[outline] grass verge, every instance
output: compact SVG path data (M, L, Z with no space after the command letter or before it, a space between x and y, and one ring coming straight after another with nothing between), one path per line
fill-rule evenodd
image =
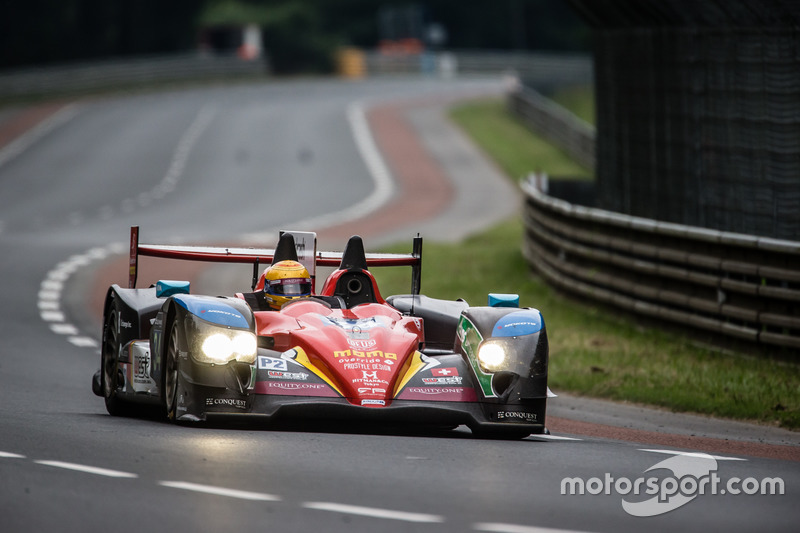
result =
M689 412L777 425L800 430L800 367L768 359L719 352L698 347L687 340L661 331L644 328L619 317L611 310L564 297L531 273L520 252L523 230L520 218L515 218L456 244L425 242L422 291L429 296L449 299L464 298L473 305L485 305L487 291L520 293L521 305L539 308L545 318L550 342L550 384L553 391L653 405L676 411ZM556 164L563 155L532 134L519 135L518 124L499 101L480 101L454 110L453 117L510 176L521 176L532 168L525 163L530 145L536 145L536 153L548 152L554 166L539 166L552 176L565 173ZM378 269L375 273L384 294L409 293L408 270ZM406 244L389 251L408 251Z

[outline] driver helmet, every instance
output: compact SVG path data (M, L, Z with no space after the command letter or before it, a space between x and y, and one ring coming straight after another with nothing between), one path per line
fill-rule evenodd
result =
M265 270L263 277L263 289L265 298L269 306L273 309L280 309L286 302L311 294L311 279L307 269L299 262L292 260L286 260L275 263Z

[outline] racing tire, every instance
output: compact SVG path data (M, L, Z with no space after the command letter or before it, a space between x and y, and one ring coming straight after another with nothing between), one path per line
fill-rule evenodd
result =
M180 372L180 359L179 355L180 349L180 334L178 322L172 319L169 329L169 336L165 347L164 366L162 374L162 385L164 408L167 420L174 422L178 422L178 401L186 392L186 386Z
M139 414L139 410L121 398L119 394L119 388L125 380L119 365L120 346L119 317L119 309L115 299L113 300L109 308L104 326L101 356L100 389L104 399L107 412L113 416L131 416Z

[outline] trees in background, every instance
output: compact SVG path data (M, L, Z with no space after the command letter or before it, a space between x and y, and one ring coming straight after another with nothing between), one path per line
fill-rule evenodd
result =
M474 0L77 0L0 0L0 69L24 66L139 55L181 52L197 49L201 41L210 39L217 53L229 53L233 44L223 29L255 24L261 28L263 44L274 72L283 73L330 71L335 50L343 45L373 48L393 30L420 32L413 36L424 42L435 36L434 42L426 43L450 48L491 49L587 50L588 34L583 24L563 0L495 0L491 2ZM404 24L404 17L409 13L418 20L417 26Z

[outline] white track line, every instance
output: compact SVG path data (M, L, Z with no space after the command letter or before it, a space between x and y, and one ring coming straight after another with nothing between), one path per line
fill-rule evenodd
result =
M414 513L367 507L325 502L306 502L301 505L309 509L328 511L370 517L396 520L419 523L440 523L444 522L444 518L438 515L418 513Z
M528 526L500 523L478 523L473 525L474 530L495 533L583 533L573 530L569 530L549 528L533 526Z
M78 347L99 348L99 343L91 337L79 335L79 331L74 325L67 323L65 315L60 308L64 284L76 271L113 254L125 252L126 246L117 243L106 247L93 248L81 254L77 254L62 262L49 272L41 283L38 298L38 306L42 320L49 324L54 333L69 336L68 342ZM183 176L187 160L197 141L210 124L216 112L212 105L208 104L199 110L192 122L183 133L173 154L168 169L160 182L150 191L142 193L135 198L122 199L119 210L124 211L134 211L136 204L144 206L174 190ZM113 217L113 208L103 207L98 217ZM85 218L82 213L77 212L70 215L71 220L80 222ZM4 162L0 156L0 165Z
M584 440L579 438L561 436L557 435L534 434L528 438L535 439L539 439L553 441L579 441Z
M159 485L167 487L222 496L255 501L278 501L282 500L279 496L263 493L238 490L214 486L197 484L188 482L172 481L160 481Z
M27 458L23 455L9 452L4 452L0 451L0 458L18 458L22 459Z
M73 118L79 112L79 106L76 104L69 104L58 111L20 136L0 150L0 166L2 166L23 152L29 147L52 130Z
M57 461L52 461L38 460L40 461L33 461L38 464L60 468L103 476L118 478L138 478L137 474L102 468L72 463Z
M391 199L395 190L394 179L376 144L369 127L364 106L361 102L353 102L348 106L346 114L348 122L359 153L366 166L374 185L372 193L366 198L358 203L339 211L285 224L281 227L296 227L303 228L328 227L358 219L378 209ZM265 231L245 234L242 238L242 242L267 242L276 236L278 229L272 228Z
M183 177L186 163L193 148L200 136L210 124L216 112L210 104L206 104L197 114L192 122L182 136L173 155L169 168L159 184L150 191L141 193L136 200L128 199L131 204L135 201L141 206L147 205L154 199L159 199L168 193L174 191L179 181Z

